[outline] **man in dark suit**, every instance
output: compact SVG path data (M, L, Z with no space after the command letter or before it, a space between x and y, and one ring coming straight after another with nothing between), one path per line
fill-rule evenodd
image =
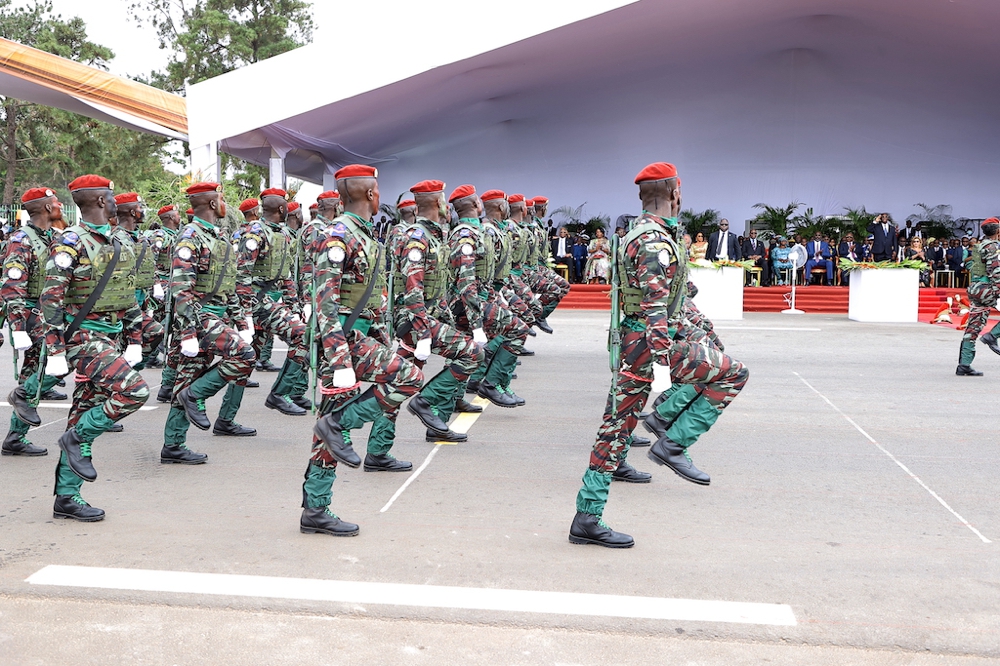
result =
M860 261L862 255L859 247L855 244L853 234L847 233L838 247L838 256L853 261ZM841 271L841 284L845 286L849 284L849 271Z
M888 213L881 213L872 224L867 227L867 232L875 238L872 247L872 257L874 261L884 261L895 260L898 249L897 227L891 222Z
M741 256L754 262L755 266L761 269L761 277L760 284L766 287L769 283L769 272L767 266L765 244L757 239L757 230L751 229L748 234L748 238L744 240L741 250Z
M945 250L937 239L933 239L930 244L926 252L926 259L931 265L931 270L933 271L946 270L945 256Z
M738 245L736 235L729 232L729 223L727 219L722 219L719 224L719 230L710 235L706 255L706 259L710 261L716 261L722 259L737 261L741 259L740 249Z
M830 246L823 238L821 232L815 232L813 240L806 243L806 250L808 258L805 264L805 272L804 274L807 284L811 277L811 272L813 268L825 268L827 276L827 284L832 286L833 280L834 266Z
M550 239L550 255L556 265L562 265L567 267L567 272L572 275L572 240L568 237L568 233L565 227L560 227L555 237Z

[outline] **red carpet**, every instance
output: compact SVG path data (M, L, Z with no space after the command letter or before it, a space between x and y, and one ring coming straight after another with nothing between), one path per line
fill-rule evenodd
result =
M796 307L808 313L819 314L847 314L849 305L849 287L808 286L796 288ZM791 290L787 287L745 287L744 292L744 312L779 312L789 307L787 298ZM610 310L609 286L604 285L581 285L573 284L569 293L558 306L563 309ZM965 289L922 288L919 292L918 320L929 324L948 296L961 295L966 300ZM957 328L963 316L953 313L951 317L953 321L952 326Z

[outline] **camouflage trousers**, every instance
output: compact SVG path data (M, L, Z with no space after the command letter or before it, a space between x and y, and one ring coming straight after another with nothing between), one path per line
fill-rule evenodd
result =
M618 374L617 390L613 387L609 395L602 421L577 500L577 510L601 516L606 501L612 473L627 456L629 436L636 425L651 388L653 357L646 343L646 332L624 329L621 352L624 364ZM682 339L673 342L663 362L670 365L672 383L697 385L699 392L697 400L674 423L666 435L686 449L711 427L720 414L740 392L748 380L749 370L741 363L712 347Z
M34 310L28 314L25 329L33 342L32 347L20 352L21 364L18 370L18 382L24 386L28 399L33 405L37 406L35 396L39 394L39 375L42 346L45 334L40 315ZM16 412L12 412L10 422L10 432L14 432L24 435L29 431L30 425L18 418ZM42 374L40 391L43 393L53 388L59 381L58 377Z
M364 335L356 328L348 332L347 339L352 365L358 382L368 382L374 385L358 398L356 390L350 392L333 388L333 366L326 362L319 371L319 379L324 395L317 413L318 417L343 409L345 413L350 410L351 414L340 420L346 431L383 418L394 424L401 404L419 391L424 379L422 371L411 361L392 351L382 329L373 328L368 332L373 335ZM327 452L318 438L313 435L310 465L332 470L337 466L336 460Z
M525 272L526 283L537 297L543 307L548 306L560 300L564 294L556 283L546 272L548 268L539 267Z
M972 282L967 290L970 303L970 308L967 323L963 337L963 342L975 342L986 325L992 308L998 303L998 293L990 283L978 282Z
M149 395L149 389L141 375L128 364L121 355L118 336L80 329L66 343L67 361L78 377L86 380L77 383L73 395L73 402L67 422L67 430L77 425L81 418L92 409L99 407L111 422L116 422L133 413L144 405Z
M285 365L277 375L270 391L281 394L296 395L306 390L306 385L299 386L295 391L290 388L296 378L300 378L304 381L309 368L309 361L306 337L306 325L287 302L277 303L263 295L261 300L253 312L254 323L256 331L253 341L255 353L259 356L268 340L272 340L275 335L285 342L288 346ZM294 363L298 365L298 373L290 366Z
M164 336L164 329L162 324L157 321L149 311L144 310L142 313L142 339L143 357L145 358L151 355L160 345Z
M534 323L534 320L541 317L543 306L539 300L525 282L523 274L519 274L512 272L508 278L507 283L513 293L519 298L529 307L532 317L529 323Z
M195 396L204 398L213 395L229 382L234 382L242 388L253 369L256 359L252 346L241 338L236 330L212 313L202 310L199 314L199 333L198 337L200 353L192 358L179 353L180 332L175 330L168 356L168 366L177 369L172 391L174 395L191 386L197 381L205 377L211 384L207 394ZM164 444L173 446L185 443L190 424L183 409L179 405L173 404L168 414L164 431ZM212 365L218 356L219 362Z
M703 314L695 304L691 298L685 299L685 318L695 326L703 330L711 341L713 345L721 351L724 351L724 346L714 330L714 326L710 319Z
M457 379L464 382L484 361L484 353L481 347L472 340L471 336L461 331L456 327L428 316L428 332L431 339L431 353L452 361L447 367ZM411 329L399 337L400 344L399 355L414 362L421 369L424 363L413 358L413 351L418 341L416 332ZM408 324L404 314L396 327L397 333Z

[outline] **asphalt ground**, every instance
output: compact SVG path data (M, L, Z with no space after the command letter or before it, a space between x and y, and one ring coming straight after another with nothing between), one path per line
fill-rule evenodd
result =
M104 435L93 447L99 480L84 487L84 497L109 513L104 522L83 524L51 518L55 441L64 427L65 409L41 407L44 426L30 436L54 453L46 457L0 459L0 664L489 663L748 663L898 664L991 663L1000 658L1000 519L994 394L1000 374L1000 360L981 345L976 365L986 377L955 377L960 332L931 326L858 324L841 316L750 314L741 322L717 322L729 352L750 366L751 378L743 393L690 453L699 467L713 475L709 488L685 482L634 448L629 461L655 476L651 485L613 484L605 520L637 541L629 551L568 544L575 499L610 383L603 312L557 312L549 319L557 333L528 341L538 356L524 359L514 388L529 404L513 411L490 406L471 427L469 443L435 448L411 414L400 415L394 455L425 468L386 509L410 475L341 470L334 489L333 511L362 527L356 539L299 534L297 525L312 419L285 417L262 406L272 374L254 373L264 387L248 390L238 420L259 430L256 438L221 438L193 430L188 444L210 456L207 466L162 466L158 459L165 405L126 418L125 433ZM339 581L475 588L788 605L795 626L604 616L600 599L568 613L541 612L529 603L502 610L228 594L30 584L26 579L53 565ZM0 354L0 392L6 395L12 372L9 345ZM156 370L143 373L152 387L160 381ZM221 396L208 402L214 416Z

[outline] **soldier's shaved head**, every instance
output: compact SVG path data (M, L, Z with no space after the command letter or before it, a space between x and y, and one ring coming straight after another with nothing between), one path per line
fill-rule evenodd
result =
M189 204L195 216L211 224L215 224L218 219L225 217L225 203L221 192L211 191L188 195Z
M52 196L34 200L22 204L22 206L28 213L32 224L40 229L48 229L54 222L62 220L62 206L55 195Z
M287 200L283 197L273 195L269 195L261 198L261 206L263 213L263 218L267 221L273 223L280 223L284 221L287 214Z
M372 177L350 177L337 180L336 188L339 193L344 204L344 209L368 221L379 208L379 193L377 179Z
M414 200L417 204L417 215L428 219L435 222L440 222L447 219L447 203L443 191L427 193L425 192L414 193Z
M492 220L501 221L507 218L509 209L506 200L502 198L497 198L483 201L484 212L486 217Z
M642 202L644 210L663 217L676 217L680 210L681 200L679 183L677 178L671 178L663 180L646 181L639 183L639 197Z
M480 200L477 194L474 194L455 200L452 204L460 218L478 218L482 209Z

